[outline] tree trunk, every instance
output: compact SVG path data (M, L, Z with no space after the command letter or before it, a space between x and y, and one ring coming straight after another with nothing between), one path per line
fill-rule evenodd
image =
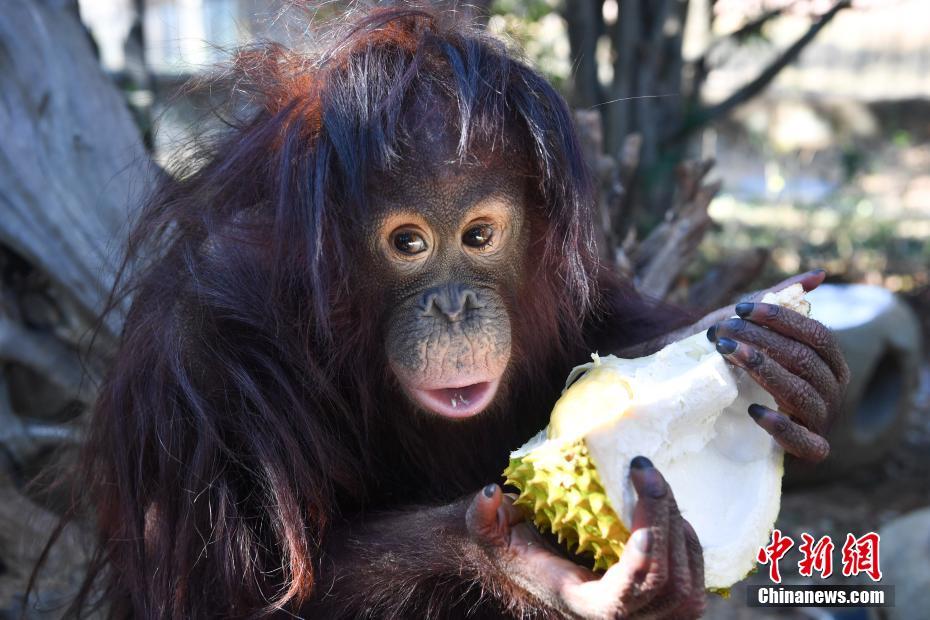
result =
M627 227L641 233L648 232L660 224L675 204L676 172L678 165L690 156L688 140L696 131L760 93L786 66L790 64L836 14L850 6L852 0L835 0L831 8L812 23L811 27L757 76L725 101L705 108L700 100L700 91L710 66L709 52L685 68L682 53L683 38L690 0L618 0L619 14L616 22L606 26L601 15L602 0L566 0L563 15L566 20L573 70L572 104L580 108L595 108L601 113L604 130L602 140L607 156L620 160L633 135L638 145L638 163L625 187L624 214L613 214L616 237L625 239ZM594 54L598 36L606 30L611 45L613 78L609 85L602 86L597 79L597 64ZM741 40L783 12L784 6L764 13L721 40ZM714 14L711 0L708 14ZM709 48L721 45L719 40Z
M101 325L91 354L80 357L112 284L130 209L150 188L156 174L125 102L99 66L90 37L78 19L76 3L59 0L20 0L5 4L0 16L0 177L0 485L8 495L22 485L51 446L75 441L80 433L79 415L92 401L96 376L120 326L118 313ZM0 565L9 569L0 573L0 615L16 606L6 595L21 590L36 549L9 543L35 536L26 496L20 502L0 501Z
M603 94L598 77L598 68L596 54L598 39L604 30L602 14L602 0L566 0L563 15L567 24L567 31L573 62L572 83L569 90L572 106L578 108L590 108L602 103Z

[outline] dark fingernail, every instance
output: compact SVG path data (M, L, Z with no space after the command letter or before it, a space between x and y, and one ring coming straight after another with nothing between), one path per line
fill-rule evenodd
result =
M708 329L706 334L707 338L710 342L715 342L716 338L717 325L713 325Z
M483 493L487 498L491 498L494 496L497 486L497 485L492 483L483 488Z
M813 270L809 273L818 275L821 274L826 274L826 269L820 268L818 268Z
M758 404L753 404L749 406L748 411L749 415L755 420L757 420L765 414L766 410L764 407Z
M716 349L720 354L727 355L731 354L737 349L738 343L732 339L726 338L720 338L717 342Z
M666 493L666 486L663 479L650 460L645 457L640 455L631 460L631 469L640 472L640 479L642 486L642 493L653 498L662 498Z
M652 532L646 528L640 528L631 534L632 543L637 550L644 554L649 554L652 547L652 538L653 540Z
M735 311L738 316L742 318L746 318L753 310L754 304L749 302L741 302L735 306Z
M775 436L784 434L788 429L791 422L790 418L781 412L775 411L757 404L753 404L748 409L749 415L755 420L758 425L769 433Z
M664 497L666 494L666 484L656 469L652 468L643 472L644 480L644 492L647 496L658 499Z

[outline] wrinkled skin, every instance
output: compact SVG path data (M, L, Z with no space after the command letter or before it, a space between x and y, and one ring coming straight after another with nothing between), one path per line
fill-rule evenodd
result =
M505 166L469 165L434 168L424 175L422 170L400 170L376 203L377 215L370 230L369 259L377 280L389 291L386 303L394 308L387 325L386 344L388 363L404 393L422 414L462 419L480 414L501 395L494 392L481 408L453 403L447 408L434 394L455 394L452 388L482 381L492 383L496 392L505 393L511 350L510 293L520 288L531 227L526 218L528 192L523 178L513 176ZM491 566L559 615L587 618L618 618L642 611L669 613L676 617L697 617L703 608L703 563L700 545L692 527L680 516L672 493L659 472L643 458L630 474L641 499L636 508L632 543L622 562L600 577L565 557L564 551L551 547L512 504L514 500L493 483L453 511L451 520L464 519L471 549L478 549ZM491 244L473 248L465 240L475 227L490 226Z
M649 343L625 354L635 356L706 328L708 340L716 343L718 351L731 363L744 369L775 398L779 411L774 411L760 405L753 405L747 413L781 445L789 454L810 462L820 462L829 455L829 445L824 437L837 413L850 378L849 370L836 339L824 325L789 309L759 301L767 292L780 290L799 282L806 291L811 291L824 282L826 271L814 270L788 279L768 289L751 294L738 304L720 309L706 316L692 327L670 334L660 341Z
M530 566L528 588L568 617L595 618L699 618L705 605L702 549L692 526L679 513L672 491L649 461L639 456L631 464L631 478L638 495L630 541L619 563L600 576L558 556L512 505L513 498L502 494L494 484L474 498L467 521L472 535L508 563ZM627 352L627 356L642 355L706 328L709 339L717 343L717 350L732 364L742 367L775 397L780 412L753 403L746 412L790 454L815 463L829 454L829 442L822 436L835 416L850 375L835 338L824 325L783 307L757 302L768 291L759 291L737 305L717 310L692 326ZM807 292L824 282L825 272L818 270L791 278L769 289L775 292L799 281Z
M708 330L708 338L715 342L718 350L730 362L744 369L762 386L772 394L778 406L778 411L752 404L748 412L759 425L772 435L787 452L802 459L819 462L829 454L829 445L822 435L828 430L842 401L844 390L849 380L849 371L835 338L824 325L787 308L755 301L745 301L736 305L734 311L738 317L719 321ZM808 275L802 282L806 290L811 290L823 281L826 272L820 271Z
M662 476L645 457L637 457L631 464L631 479L639 498L634 510L632 534L618 563L600 575L559 556L547 545L533 525L523 520L522 514L512 503L514 498L502 494L497 485L490 485L476 496L467 514L468 530L506 566L520 566L516 573L524 578L524 587L566 617L576 618L609 619L641 617L686 619L700 617L705 606L703 557L700 543L692 526L680 515L672 492Z
M395 309L387 325L386 346L389 363L406 394L422 409L450 417L467 417L481 412L493 399L504 377L511 353L511 328L505 295L519 287L519 274L528 234L523 217L524 190L522 183L504 173L481 167L469 172L440 171L427 177L411 177L411 182L395 185L396 191L379 201L377 223L371 246L372 253L387 265L383 277L390 283L388 304ZM461 387L488 384L484 393L473 394ZM450 400L453 411L443 405Z
M385 292L385 303L393 309L387 321L385 342L388 364L404 394L422 415L439 416L463 423L492 406L506 391L511 352L511 293L520 289L531 232L526 179L511 172L512 167L487 162L398 169L389 181L381 180L367 246L370 272ZM477 554L487 578L508 580L558 615L579 618L689 618L701 616L705 603L702 549L692 526L679 513L672 490L648 460L640 457L632 462L631 480L640 498L635 509L631 541L620 563L600 576L566 558L564 552L551 546L512 504L514 500L493 483L467 501L439 512L429 523L465 523L464 555ZM691 327L624 353L630 356L648 353L671 341L710 327L709 336L729 361L744 368L775 397L783 413L755 406L746 411L790 453L814 461L824 458L830 449L821 434L834 414L849 375L835 342L823 325L785 309L751 302L717 311ZM454 147L440 133L421 137L430 161L449 162ZM808 291L824 280L819 271L784 282L775 290L799 280ZM397 528L416 528L422 513Z
M392 308L386 327L386 348L388 363L402 390L416 408L428 414L464 420L480 413L506 391L506 374L511 354L510 296L521 287L531 226L527 219L528 179L514 174L514 160L520 168L528 165L514 155L506 165L501 155L479 162L455 162L457 141L446 131L440 114L425 112L414 126L417 155L373 183L374 213L368 232L368 260L387 307Z
M359 20L314 41L312 53L264 44L237 54L229 75L236 86L228 135L212 136L191 173L163 178L130 235L124 267L129 278L114 291L114 302L132 297L118 351L100 391L79 476L100 537L78 600L67 615L87 615L98 600L114 617L539 618L696 617L704 598L700 543L676 507L673 491L647 460L633 460L630 476L639 495L629 552L603 576L590 572L520 518L498 485L508 454L542 426L570 368L595 350L648 340L682 321L677 313L654 307L604 267L596 269L589 209L593 204L569 108L544 79L488 37L414 2L360 5ZM741 308L742 323L719 324L714 332L722 352L776 392L784 413L752 409L757 421L797 454L818 457L825 452L821 434L842 381L822 327L761 305Z

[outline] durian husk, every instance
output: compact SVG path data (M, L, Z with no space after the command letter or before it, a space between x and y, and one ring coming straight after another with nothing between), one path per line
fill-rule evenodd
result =
M600 358L595 353L593 363L578 366L567 380L566 391L573 390L571 403L562 399L556 404L549 426L511 455L509 465L504 472L507 483L521 491L515 502L541 531L550 531L571 550L579 554L593 556L593 568L605 570L618 562L630 533L611 505L584 438L593 429L611 421L604 417L627 411L623 404L631 401L633 394L626 377L601 367ZM775 293L767 293L761 301L785 306L805 315L809 314L810 306L799 283ZM728 398L731 402L743 377L735 370L733 392ZM708 591L729 597L729 587L709 587ZM700 335L687 340L698 339L708 354L714 347ZM627 372L637 360L627 360L623 365ZM574 380L586 374L588 382ZM779 458L778 478L782 472ZM602 369L601 375L591 378ZM725 399L723 393L715 395Z
M512 457L504 473L506 484L517 488L520 492L514 503L540 530L553 533L560 543L576 554L593 558L593 569L606 570L618 562L630 534L610 505L596 469L588 455L584 439L561 445L557 454L540 459L538 451L531 451L519 457ZM726 599L730 598L730 588L709 588L709 592Z
M535 450L518 457L512 457L505 472L506 482L521 491L514 504L522 509L541 531L551 531L560 542L576 553L593 557L594 568L605 570L618 561L630 534L610 505L605 491L583 440L562 444L555 450Z

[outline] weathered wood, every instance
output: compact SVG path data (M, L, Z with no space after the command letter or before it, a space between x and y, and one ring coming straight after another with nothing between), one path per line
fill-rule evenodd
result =
M0 616L22 617L24 585L38 554L57 518L22 494L24 484L51 448L79 440L80 419L68 423L93 401L96 370L118 331L121 315L115 314L99 329L93 351L80 358L113 281L130 209L150 188L156 174L123 98L99 66L89 36L80 23L75 2L60 0L20 0L4 4L0 16L0 325ZM37 613L31 600L23 617L59 617L61 612L46 595L71 593L81 574L82 551L76 526L70 526L61 543L55 547L46 566L39 601L47 613Z
M753 283L759 278L770 258L769 249L758 247L737 252L725 258L710 268L703 278L689 287L687 300L689 307L708 310L724 306L733 302L739 293L751 289Z
M679 167L677 173L677 184L678 192L672 209L667 212L664 221L651 232L649 236L640 243L631 257L637 273L637 289L644 294L659 299L665 298L671 290L676 279L690 262L712 220L707 212L710 203L720 188L719 182L705 184L704 179L713 164L709 162L686 162Z
M21 494L8 478L0 471L0 558L3 570L0 579L0 618L23 618L29 620L60 618L64 608L79 588L85 563L89 559L92 537L77 524L69 524L56 544L51 550L40 574L39 586L27 602L23 597L31 572L49 535L58 524L58 517ZM99 612L90 617L103 617Z
M111 288L131 205L137 203L150 188L156 173L124 100L100 67L88 34L79 21L75 2L33 0L9 4L0 15L0 196L0 264L4 265L0 291L0 358L6 369L24 367L45 381L32 389L41 393L50 386L61 393L61 402L69 398L85 404L91 402L95 360L93 355L83 365L77 354L92 328ZM95 352L106 351L118 329L120 314L113 314L96 335ZM7 377L10 390L25 389L20 375ZM52 411L17 411L32 417L55 417Z
M571 86L569 90L570 103L576 108L590 108L601 103L603 99L603 91L599 80L596 54L598 38L604 30L601 3L597 0L566 0L562 13L566 20L569 43L572 50L574 70L571 76Z
M631 134L626 141L619 161L603 153L603 132L596 111L578 110L575 115L580 141L597 189L596 233L601 258L632 279L640 292L658 299L667 298L686 267L691 264L703 237L712 222L707 209L720 188L719 183L706 183L705 179L714 164L710 161L685 163L678 167L673 206L666 214L665 219L642 241L637 240L634 228L629 226L630 198L625 189L632 179L639 162L641 141L639 134ZM723 300L737 288L749 283L752 271L729 269L714 273L713 282L705 282L693 302L699 305L719 299ZM760 269L766 257L762 256L753 259Z
M154 173L125 103L98 64L89 39L71 3L34 0L9 3L0 14L0 146L0 244L49 276L54 294L68 299L81 325L89 325L101 307L112 282L120 232L126 223L127 209L148 188Z

